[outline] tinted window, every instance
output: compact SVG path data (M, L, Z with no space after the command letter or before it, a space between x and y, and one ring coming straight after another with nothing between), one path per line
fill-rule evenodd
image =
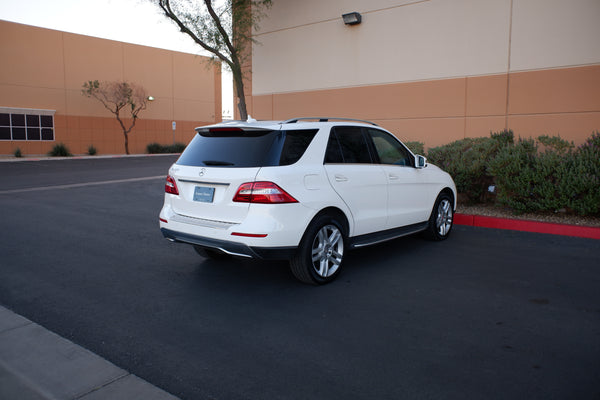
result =
M21 114L12 114L11 117L12 125L15 126L25 126L25 115Z
M302 156L318 131L319 130L316 129L312 130L304 130L286 131L284 143L281 152L280 162L279 165L291 165L298 161Z
M326 163L372 163L366 138L361 127L336 127L332 129L327 149L325 160Z
M27 140L40 140L40 128L38 127L31 127L33 128L28 127L27 130Z
M411 160L412 158L408 150L393 137L386 132L374 129L368 129L368 132L374 145L380 164L391 164L403 166L411 166L412 164Z
M198 133L184 151L177 162L178 165L199 166L244 167L255 167L289 165L299 161L318 130L276 131L244 131L222 130L224 131L202 132Z
M4 127L0 126L0 140L10 140L11 138L11 131L10 127Z
M38 115L26 115L27 126L30 127L39 127L40 125L40 116Z

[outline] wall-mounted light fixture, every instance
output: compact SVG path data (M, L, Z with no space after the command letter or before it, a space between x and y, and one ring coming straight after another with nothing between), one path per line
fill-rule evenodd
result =
M152 96L148 96L147 99L149 101L153 101L156 99Z
M357 12L350 12L352 13L347 13L342 15L343 20L346 25L356 25L361 23L361 14Z

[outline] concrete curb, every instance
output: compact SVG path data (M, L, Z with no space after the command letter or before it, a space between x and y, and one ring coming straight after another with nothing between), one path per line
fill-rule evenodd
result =
M454 222L457 225L471 226L498 229L510 230L568 236L596 239L600 239L600 228L596 227L578 226L525 220L491 217L485 216L455 213Z
M88 400L111 399L116 400L137 399L160 400L177 400L177 398L118 367L97 355L47 330L41 326L5 308L0 305L0 399L41 400Z
M76 155L68 157L62 157L38 156L40 157L32 156L24 157L20 158L12 157L4 157L0 156L0 162L25 162L48 161L70 160L93 159L103 159L126 158L151 157L172 156L179 155L182 153L160 153L156 154L133 154L127 155L123 154L107 155L98 155L94 156L84 155Z

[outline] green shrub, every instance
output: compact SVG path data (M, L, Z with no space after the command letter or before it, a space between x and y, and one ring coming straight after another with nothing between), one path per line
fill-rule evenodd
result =
M72 155L67 147L62 143L57 143L48 154L49 156L54 157L68 157L72 156Z
M182 143L177 143L170 145L162 145L158 143L152 143L147 145L147 149L146 150L148 154L152 154L175 153L181 153L185 149L186 145Z
M565 166L566 173L561 183L560 189L565 195L566 201L566 207L581 215L600 215L600 132L595 132L583 145L578 147L573 153L569 164Z
M403 143L406 145L416 156L416 154L423 155L425 154L424 143L417 141L408 141Z
M499 202L510 207L518 213L529 212L553 212L562 209L582 215L600 214L600 135L596 133L574 152L574 145L558 137L539 136L536 143L533 139L521 140L513 146L504 147L490 163L489 170L495 177Z
M97 154L97 149L92 145L91 144L88 148L88 155L93 156Z
M512 130L495 133L491 133L489 138L468 138L456 141L446 145L430 149L428 153L428 160L443 169L452 176L456 184L458 192L466 195L469 202L473 203L482 202L489 186L494 183L494 177L488 170L488 165L500 150L514 143L514 135Z
M21 149L18 147L17 147L14 152L15 153L13 153L16 158L21 158L23 156L22 153Z

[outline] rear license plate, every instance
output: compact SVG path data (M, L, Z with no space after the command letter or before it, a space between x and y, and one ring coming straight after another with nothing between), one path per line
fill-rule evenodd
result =
M213 201L215 188L210 187L196 186L194 192L193 200L199 202L203 202L212 203Z

